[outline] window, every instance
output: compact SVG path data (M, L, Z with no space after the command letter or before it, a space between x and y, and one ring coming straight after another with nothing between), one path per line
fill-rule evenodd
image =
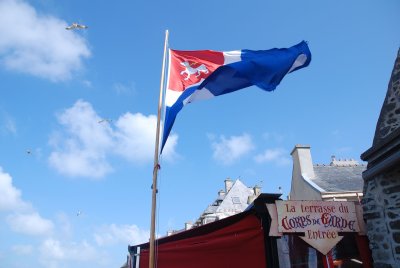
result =
M240 199L239 197L232 197L232 200L233 204L241 204Z

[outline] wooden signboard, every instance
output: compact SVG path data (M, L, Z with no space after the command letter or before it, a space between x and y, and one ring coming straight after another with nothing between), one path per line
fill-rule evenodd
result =
M352 232L360 232L359 224L357 218L356 207L354 202L330 201L276 201L276 215L273 211L277 219L277 233L297 233L305 236L299 236L306 242L325 255L344 237L339 233ZM269 206L270 214L273 208Z

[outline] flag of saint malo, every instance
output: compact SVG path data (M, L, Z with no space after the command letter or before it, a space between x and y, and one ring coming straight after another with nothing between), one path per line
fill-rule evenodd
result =
M289 73L302 68L308 66L311 60L311 53L306 42L303 41L298 44L289 48L276 48L268 50L242 50L226 52L221 52L208 50L190 51L169 50L169 61L167 86L164 100L166 108L164 121L163 134L161 149L162 150L166 142L178 112L187 104L197 100L206 99L228 93L254 85L266 91L272 91L277 87L285 75Z

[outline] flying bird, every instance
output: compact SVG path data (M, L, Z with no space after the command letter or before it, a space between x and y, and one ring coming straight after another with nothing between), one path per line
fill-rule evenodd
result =
M87 29L88 27L88 26L76 23L72 23L70 26L66 27L67 30L80 29Z
M97 122L99 123L108 122L108 123L112 122L112 119L110 119L104 118L106 119L102 119Z

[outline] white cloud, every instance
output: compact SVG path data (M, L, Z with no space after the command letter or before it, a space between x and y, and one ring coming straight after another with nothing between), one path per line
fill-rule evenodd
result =
M99 254L95 248L87 242L85 241L78 243L70 242L72 243L61 242L58 240L50 238L43 241L39 248L40 253L42 261L47 264L46 267L59 267L60 263L57 262L62 261L68 261L91 262L95 262L99 255ZM48 265L52 263L54 265Z
M66 110L58 116L59 123L64 127L65 135L53 135L50 144L55 147L55 151L52 152L49 158L50 165L63 174L70 176L83 176L97 178L101 177L113 170L106 160L106 150L112 147L112 129L107 125L98 123L100 118L95 112L90 104L79 99L72 107Z
M125 85L121 83L115 83L113 86L113 88L119 96L120 95L125 95L131 93L135 91L135 87L134 83L131 83L131 85Z
M116 138L115 141L115 153L133 162L146 162L153 161L155 145L156 131L157 117L153 115L146 116L140 113L132 114L127 112L118 119L115 125L116 128L114 134ZM175 150L178 139L178 135L171 133L164 148L163 155L168 161L178 156Z
M50 15L40 14L29 4L21 0L2 0L0 3L0 56L1 62L7 69L29 74L54 81L69 79L74 71L79 70L82 66L82 59L90 56L90 51L84 39L75 32L65 30L66 22Z
M17 133L17 126L14 118L5 112L2 112L0 116L0 134L8 135L10 134L15 136ZM0 59L1 61L1 57Z
M84 80L83 79L82 84L88 88L92 88L92 82L88 80Z
M258 163L262 163L271 162L281 166L288 165L292 162L291 161L286 150L285 150L281 148L277 148L273 149L268 149L266 150L261 154L256 155L254 159Z
M90 103L79 100L71 107L58 116L58 120L63 129L52 136L50 143L54 149L49 158L50 165L61 173L68 176L75 177L82 177L101 178L113 170L107 159L111 155L115 155L138 164L153 161L156 123L156 117L153 115L146 116L140 113L132 114L127 112L115 121L99 123L100 117L95 111ZM166 146L164 155L167 159L176 156L175 149L178 139L177 135L173 134Z
M179 136L178 135L174 133L170 133L170 134L164 147L162 154L162 156L165 156L166 160L172 161L181 156L176 152L176 150L175 149L177 145ZM160 141L161 143L161 140Z
M116 130L115 134L116 138L116 152L119 154L132 161L149 161L153 159L154 151L155 132L157 120L155 115L145 116L139 113L134 114L126 113L117 120L116 125Z
M9 116L6 116L5 118L5 122L4 127L7 132L15 135L17 133L17 129L16 124L13 118Z
M58 214L57 212L55 223L56 221L57 229L57 234L62 236L63 237L71 237L73 233L73 227L67 214L63 212L59 212Z
M30 213L16 213L12 214L7 217L7 221L12 230L16 232L31 235L47 235L51 233L53 229L53 223L49 220L43 218L36 212L32 212Z
M47 257L55 259L61 259L65 258L65 254L64 249L61 245L60 241L56 240L50 238L45 240L40 247L40 249L41 253Z
M112 143L111 136L110 138L111 128L107 125L103 125L99 124L99 117L93 109L90 103L78 100L72 108L68 109L58 117L60 123L65 126L70 133L79 138L80 143L84 144L86 148L92 149L105 148L109 147Z
M32 254L33 250L33 246L31 245L15 245L12 247L12 251L20 255L28 255Z
M6 211L17 210L25 209L30 207L30 204L23 201L21 197L21 191L14 187L12 183L12 178L8 173L4 173L2 168L0 166L0 210Z
M227 165L231 164L237 160L241 157L250 152L254 147L251 137L247 134L244 134L240 136L231 136L230 138L226 138L223 136L220 137L219 141L212 141L213 157L214 159ZM208 136L214 139L212 135Z
M71 141L68 147L66 152L53 152L50 156L49 160L51 165L55 168L61 173L65 175L73 177L78 176L97 178L103 177L105 175L109 173L112 169L110 165L106 160L104 155L99 155L94 151L79 148Z
M12 177L8 174L4 172L0 166L0 211L10 211L14 212L6 217L7 222L13 231L30 235L47 235L52 232L53 227L53 223L49 220L42 218L34 209L31 204L23 200L21 196L22 195L20 190L13 186Z
M121 225L111 224L111 225L100 227L94 235L94 239L99 246L104 246L116 244L130 244L132 245L147 242L150 236L150 232L146 230L141 230L138 226L134 225Z

